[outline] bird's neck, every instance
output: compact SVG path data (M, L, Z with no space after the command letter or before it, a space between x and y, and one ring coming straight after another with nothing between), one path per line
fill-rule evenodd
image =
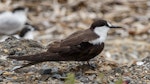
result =
M99 36L100 37L91 41L88 42L94 45L99 44L100 44L105 41L106 37L107 37L107 33L109 30L110 29L106 26L104 26L100 28L98 27L97 26L94 30L93 28L93 32Z

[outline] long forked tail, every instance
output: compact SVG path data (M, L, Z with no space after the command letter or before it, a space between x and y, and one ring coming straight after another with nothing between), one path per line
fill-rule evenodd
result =
M23 68L26 67L40 63L42 62L30 62L26 64L23 64L19 66L13 68L12 71L15 71Z
M17 56L9 56L8 58L12 59L21 60L32 61L36 62L40 62L43 61L41 62L48 61L57 61L61 60L60 56L56 53L50 53L44 52L42 53L41 53L33 55Z

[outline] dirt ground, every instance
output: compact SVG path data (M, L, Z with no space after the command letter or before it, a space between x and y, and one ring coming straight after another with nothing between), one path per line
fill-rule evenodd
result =
M13 37L11 37L5 41L0 43L0 84L21 84L31 83L35 84L39 83L44 84L90 84L150 84L150 0L17 0L2 0L0 3L0 11L10 10L17 6L24 6L29 8L28 16L29 18L28 22L38 27L41 30L36 31L36 35L34 40L17 39ZM66 62L62 61L58 62L46 62L28 67L21 69L17 71L13 71L13 68L28 62L19 62L15 60L5 58L10 55L15 55L19 56L44 52L47 50L47 45L52 42L56 40L60 40L66 37L72 33L76 31L85 29L89 28L91 23L98 18L107 20L112 24L124 27L120 29L113 29L109 31L107 39L105 43L105 47L103 52L95 58L91 59L90 64L91 64L97 67L93 69L85 63L79 62ZM73 82L69 81L73 80Z

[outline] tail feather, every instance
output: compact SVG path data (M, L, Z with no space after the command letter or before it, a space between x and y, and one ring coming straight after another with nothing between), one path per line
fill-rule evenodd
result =
M60 56L56 53L51 53L43 52L45 53L41 53L33 55L17 56L9 56L8 58L12 59L21 60L32 61L39 62L43 61L41 62L46 61L60 61L61 60Z
M12 70L13 71L15 71L23 68L26 67L40 63L42 62L29 62L29 63L21 65L21 66L14 67Z

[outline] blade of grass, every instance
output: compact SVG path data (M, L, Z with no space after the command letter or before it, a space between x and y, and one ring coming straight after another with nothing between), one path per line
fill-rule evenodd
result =
M65 81L65 84L75 84L75 77L74 73L69 73L68 72L67 77Z

